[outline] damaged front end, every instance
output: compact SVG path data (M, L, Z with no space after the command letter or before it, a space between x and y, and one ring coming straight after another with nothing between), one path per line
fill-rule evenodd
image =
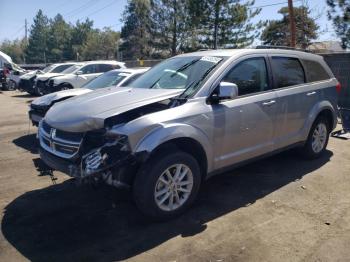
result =
M83 182L90 181L100 181L102 180L108 184L118 187L126 187L130 184L138 166L138 156L132 154L129 145L127 136L114 134L110 137L104 129L100 130L87 132L83 134L72 133L61 131L51 127L43 121L39 126L40 154L41 159L51 168L62 172Z

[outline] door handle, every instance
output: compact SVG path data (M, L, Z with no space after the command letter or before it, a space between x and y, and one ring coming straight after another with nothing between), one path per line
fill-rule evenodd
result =
M276 101L275 100L271 100L267 102L265 102L261 105L266 106L270 106L276 103Z
M316 92L314 91L312 92L310 92L305 95L310 96L316 94Z

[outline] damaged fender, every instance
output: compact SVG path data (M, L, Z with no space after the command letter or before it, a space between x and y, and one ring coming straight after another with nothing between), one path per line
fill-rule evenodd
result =
M213 159L213 155L212 146L208 137L199 129L187 124L182 124L173 124L165 125L152 131L139 142L135 147L134 152L137 153L147 152L149 153L162 144L171 140L178 138L188 138L192 139L200 144L203 148L206 154L206 158L208 159L207 167L209 173L213 168L213 162L209 159Z

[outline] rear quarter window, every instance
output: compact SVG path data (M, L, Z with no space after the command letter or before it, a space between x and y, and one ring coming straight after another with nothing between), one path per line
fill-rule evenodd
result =
M305 83L305 76L303 68L299 60L299 59L291 57L272 57L272 64L274 75L275 80L277 87L277 88L281 88L291 86L297 85Z
M324 68L321 64L315 61L309 60L303 60L303 63L305 67L307 79L308 82L312 82L326 80L331 78L327 71Z

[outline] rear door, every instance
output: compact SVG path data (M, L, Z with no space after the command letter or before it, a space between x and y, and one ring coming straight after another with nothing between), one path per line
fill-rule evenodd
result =
M213 105L213 109L214 117L220 119L221 126L225 129L223 134L221 143L220 154L216 159L216 167L223 167L264 154L273 150L274 125L275 121L276 105L276 95L271 86L271 80L268 68L267 57L263 55L255 55L243 58L234 65L221 81L235 83L238 87L238 97L232 100L224 101L217 105Z
M318 100L319 93L317 89L317 85L311 85L307 83L305 71L302 63L297 56L279 55L270 55L270 60L273 72L274 82L274 86L277 96L276 120L277 122L275 137L275 141L276 149L284 147L301 141L302 139L303 129L306 128L305 124L309 113Z

